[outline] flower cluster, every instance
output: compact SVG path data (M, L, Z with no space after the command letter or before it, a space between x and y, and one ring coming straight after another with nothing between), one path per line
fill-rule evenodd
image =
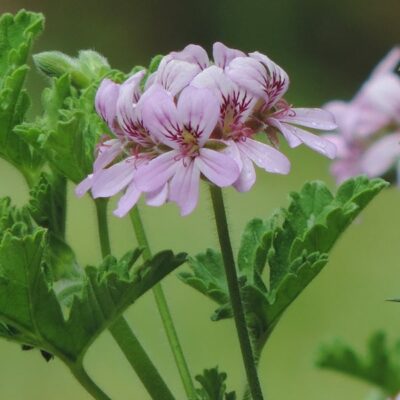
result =
M126 82L119 84L106 79L100 85L95 99L96 110L108 125L114 136L103 140L98 147L98 153L92 173L77 188L76 193L81 196L90 189L94 197L110 197L125 189L114 214L123 217L135 204L141 195L145 193L147 205L158 206L168 201L176 202L185 216L197 206L200 178L222 187L233 185L238 191L247 191L255 184L256 176L254 164L270 173L287 174L290 169L290 161L277 149L279 134L283 135L290 147L297 147L302 143L330 158L335 158L336 147L328 140L301 128L331 130L336 128L332 113L319 109L292 108L283 98L289 86L289 78L285 71L266 56L257 52L247 54L227 47L221 43L215 43L213 47L214 62L210 60L205 50L198 45L189 45L180 52L173 52L162 59L156 72L149 74L144 70L135 73ZM257 140L257 133L265 133L264 137L271 145Z
M365 174L370 177L379 177L398 167L398 162L400 155L400 77L399 73L400 61L400 47L396 47L390 51L386 57L379 63L370 76L352 100L348 102L340 101L333 101L327 104L324 108L334 114L338 125L338 133L324 136L335 144L337 148L337 158L332 164L331 171L338 183L350 177L361 174Z

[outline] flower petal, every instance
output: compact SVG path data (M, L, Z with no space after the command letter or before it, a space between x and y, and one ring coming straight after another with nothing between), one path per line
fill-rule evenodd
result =
M386 74L372 80L365 85L362 90L362 99L372 106L396 120L398 122L400 122L400 77L394 74Z
M389 51L389 52L380 62L374 69L369 79L374 79L380 76L390 73L396 73L395 68L399 66L400 58L400 46L396 46Z
M135 106L138 102L140 98L141 94L140 82L146 74L146 70L141 70L130 77L127 81L122 84L120 88L120 92L117 103L116 110L118 121L122 128L128 133L132 130L137 122L137 119L135 115Z
M117 101L119 94L120 89L120 85L114 82L109 79L103 79L96 93L95 100L95 107L97 112L103 119L108 125L112 130L113 128L114 120L116 116L116 107Z
M293 148L297 147L302 144L302 142L290 129L286 129L286 124L284 127L283 124L278 119L271 117L266 120L266 123L275 128L282 133L291 148Z
M214 65L207 68L200 73L195 77L191 83L191 86L199 88L206 88L210 89L215 90L219 97L221 103L223 103L236 88L237 90L237 85L234 83L227 77L222 69Z
M381 176L394 166L396 162L400 159L400 133L395 133L384 137L374 143L364 154L361 161L361 170L370 177L377 177Z
M284 174L288 174L290 170L290 163L286 156L274 148L268 145L252 139L246 137L246 140L242 142L236 142L240 152L245 154L249 158L258 166L264 169L268 172L273 173Z
M169 199L177 203L181 209L181 215L184 216L189 214L193 211L197 204L198 200L200 177L200 171L193 159L180 164L171 180L170 187Z
M208 149L202 148L200 151L200 155L194 160L198 167L205 177L218 186L223 187L231 185L238 178L240 171L236 162L226 154Z
M211 89L191 87L193 86L190 86L183 90L178 100L177 108L180 120L187 130L197 135L200 146L204 144L214 129L219 119L220 104L216 95Z
M253 58L245 57L234 58L226 69L226 72L229 78L233 80L238 86L250 92L256 96L260 97L269 101L269 97L265 90L267 85L268 77L265 69L262 64Z
M93 182L93 174L90 174L82 181L77 185L75 189L75 193L77 197L82 197L88 191L91 189Z
M174 150L163 154L155 158L145 165L141 166L139 171L135 175L134 179L138 188L145 192L151 192L160 188L165 185L175 172L178 163L177 158L180 154Z
M215 42L213 45L213 56L215 64L219 67L223 69L225 69L234 58L241 57L245 57L246 55L242 51L234 49L232 49L224 45L223 43L219 42Z
M178 116L178 112L172 95L160 86L155 84L149 90L149 94L143 97L144 99L140 101L142 110L143 125L145 126L154 138L171 147L178 147L176 140L182 131L182 126Z
M237 191L242 192L246 192L250 190L254 184L256 180L256 174L254 166L252 160L242 153L242 167L241 172L238 178L233 185Z
M135 166L135 161L133 157L124 160L96 173L94 179L92 187L92 193L94 198L103 197L111 197L126 187L132 180L136 169Z
M291 108L291 109L288 115L279 118L280 121L285 122L292 123L298 125L321 130L333 130L337 128L337 125L334 118L333 114L325 110L320 109L316 108Z
M119 139L113 139L106 141L99 146L98 154L93 166L94 171L97 171L106 167L121 153L123 149L123 145Z
M283 122L280 125L279 130L284 134L285 138L293 136L309 147L323 155L331 159L335 158L337 150L335 145L330 141L326 139L322 136L318 136L302 129L291 125L287 123Z
M164 58L161 62L157 71L155 79L155 82L158 83L174 96L178 94L181 90L189 84L192 80L201 70L199 66L186 61L177 60L173 60Z
M124 195L120 199L117 207L113 212L114 215L121 218L125 216L134 206L140 198L141 192L137 187L135 183L131 182L128 187Z
M166 57L170 57L172 59L186 61L193 64L196 64L199 68L204 69L209 66L209 59L206 51L199 45L189 44L182 51L178 52L172 52Z
M168 195L168 184L166 184L159 189L147 193L146 198L146 203L147 205L157 207L162 205L167 201Z

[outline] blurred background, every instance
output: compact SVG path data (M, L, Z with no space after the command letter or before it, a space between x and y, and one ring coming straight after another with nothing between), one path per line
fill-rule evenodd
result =
M371 1L357 0L301 0L260 1L220 0L181 1L175 0L120 1L92 0L81 1L27 0L0 0L0 12L15 12L21 8L43 12L46 17L46 30L35 46L35 51L59 50L74 56L81 49L94 49L105 55L112 66L127 71L137 64L147 65L153 55L180 49L189 43L198 43L210 49L213 42L218 40L243 50L258 50L268 55L289 73L291 82L288 99L298 106L318 106L333 98L350 98L367 76L371 69L400 38L400 4L398 0ZM376 199L337 244L327 267L286 313L264 352L260 368L260 376L268 400L346 400L365 399L371 388L360 382L314 368L313 361L319 343L338 335L362 349L369 334L378 329L386 330L392 340L400 337L400 306L384 300L400 295L399 243L400 209L400 191L389 188ZM241 391L244 376L233 321L213 323L209 318L214 308L212 303L181 283L174 274L167 278L164 286L193 375L216 365L228 373L228 387ZM47 364L36 351L23 352L15 345L0 341L0 400L85 400L90 398L58 359ZM287 204L288 193L301 187L305 180L320 179L335 187L328 173L329 161L305 148L285 150L292 162L292 173L286 177L260 174L255 189L245 195L227 190L227 201L234 245L238 245L240 234L247 220L255 216L267 217L276 207ZM157 250L169 247L194 254L217 244L207 193L203 190L199 207L191 216L181 219L175 206L167 206L160 209L142 208L152 246ZM90 350L87 359L88 371L114 400L149 399L147 394L106 332ZM127 312L128 319L179 400L186 399L150 292ZM70 186L69 239L82 263L96 264L100 258L94 211L88 198L76 200ZM11 195L16 204L21 205L28 199L24 180L7 164L0 162L1 174L0 196ZM119 255L136 245L128 220L110 216L114 253ZM35 101L33 110L39 110L40 91L44 84L44 79L32 69L28 83Z

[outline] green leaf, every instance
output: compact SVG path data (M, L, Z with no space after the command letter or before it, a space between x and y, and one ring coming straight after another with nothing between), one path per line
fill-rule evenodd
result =
M223 372L219 372L217 367L210 369L205 369L202 375L198 375L194 378L201 384L201 388L197 390L199 400L235 400L236 396L235 392L226 393L226 384L227 374Z
M378 179L369 180L364 177L357 177L344 183L334 196L322 182L312 182L305 184L300 192L291 194L291 200L287 209L278 209L268 220L254 219L247 224L243 234L237 260L238 273L247 319L258 354L284 312L287 308L319 273L328 262L328 254L336 241L363 209L388 183ZM206 254L201 254L189 260L189 264L193 272L180 274L182 280L220 305L211 318L214 320L232 317L221 256L218 252L208 250Z
M220 304L226 304L229 298L227 291L227 286L225 278L221 255L213 250L209 249L204 254L200 254L188 260L194 274L183 272L178 275L181 280L192 287Z
M321 368L336 371L367 382L379 388L388 396L396 396L400 391L400 340L388 347L386 334L382 332L378 332L371 336L368 342L366 355L361 355L350 346L341 341L337 340L331 344L321 346L317 360L317 365Z
M170 272L184 262L186 258L185 254L174 255L171 251L165 251L157 254L148 262L138 267L131 268L138 257L138 252L131 253L119 262L110 256L104 262L100 268L86 267L79 294L72 295L69 308L59 300L46 271L46 253L47 243L45 230L37 227L31 235L16 234L11 229L5 233L0 243L0 318L3 336L5 331L4 326L11 327L18 333L8 339L39 348L57 356L68 363L80 362L92 342L138 298Z
M0 156L12 164L22 172L29 184L33 183L42 165L42 157L13 132L14 127L22 122L30 103L28 96L23 87L28 69L26 62L33 41L43 29L44 19L41 14L20 11L17 15L3 14L0 18Z
M18 126L15 131L27 142L40 151L55 171L76 183L82 181L92 170L95 146L102 134L107 131L104 124L94 110L94 99L97 88L96 83L79 92L72 87L69 75L64 75L52 81L52 87L45 90L42 99L44 111L43 116L32 123L25 123Z
M42 173L36 185L31 189L28 209L31 215L37 224L47 229L60 238L64 238L65 234L66 210L66 180L61 176L56 174Z

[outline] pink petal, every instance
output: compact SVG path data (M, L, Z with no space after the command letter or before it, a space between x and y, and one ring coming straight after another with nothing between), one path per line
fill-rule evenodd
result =
M288 174L290 170L290 163L286 156L274 148L268 145L252 139L248 138L242 142L236 142L240 152L245 154L249 158L258 166L264 169L268 172L273 173L284 174Z
M170 151L155 158L145 165L141 167L139 172L135 176L135 181L138 188L145 192L151 192L160 188L166 184L167 182L174 174L178 164L177 158L179 155L179 151Z
M285 122L292 123L298 125L321 130L333 130L337 128L337 125L334 118L333 114L325 110L314 108L292 108L288 115L279 118L280 121Z
M399 122L400 122L400 77L394 74L388 74L386 75L382 75L377 78L372 80L365 85L362 92L363 100L367 102L378 110L386 114Z
M170 147L178 147L176 141L176 137L180 135L183 129L179 118L177 109L172 95L160 86L155 84L149 90L149 94L140 101L142 110L143 125L149 130L153 137Z
M267 81L270 79L267 75L266 70L260 62L252 58L246 57L237 57L231 61L229 65L226 69L226 72L229 78L233 80L237 85L257 96L269 101L269 95L265 92Z
M282 133L291 148L293 148L297 147L302 144L302 140L299 139L290 129L286 129L286 125L284 126L278 119L271 117L266 120L266 121L269 125L275 128Z
M135 115L135 106L140 99L141 93L140 83L147 71L143 70L136 73L125 82L121 85L119 97L117 103L116 110L117 116L119 123L123 129L129 133L129 132L137 122L137 119Z
M215 90L219 97L221 104L236 88L237 90L237 85L234 83L227 77L222 69L214 65L207 68L200 73L195 77L191 83L191 86L199 88L206 88L210 89Z
M242 166L243 168L242 154L241 154L235 141L231 140L227 140L229 141L224 141L224 142L227 146L222 152L235 161L238 166L238 167L241 172Z
M93 167L94 171L97 171L106 167L123 151L123 145L119 139L113 139L106 141L99 146L98 154Z
M114 120L116 116L116 106L117 100L119 95L120 85L114 82L109 79L103 79L96 93L95 100L95 105L97 113L98 113L112 130Z
M200 171L193 159L182 162L176 170L175 174L171 180L169 199L177 203L181 209L181 215L184 216L189 214L193 211L197 204L198 200L200 177Z
M288 90L289 84L289 78L287 74L284 70L265 55L258 52L254 52L249 54L251 58L255 59L264 65L267 71L266 85L264 89L268 96L268 100L267 102L269 107L273 106L284 94Z
M321 137L294 126L290 125L287 123L282 122L280 125L280 130L286 138L292 135L299 139L303 143L314 150L331 159L335 158L336 154L336 146L331 142L323 137Z
M396 162L400 159L400 133L398 133L385 136L371 145L362 158L361 163L361 168L369 177L377 177L381 176L394 166Z
M376 78L382 75L388 74L396 72L395 69L398 65L400 61L400 46L395 46L397 47L392 48L389 52L380 62L375 68L372 73L370 79Z
M136 169L135 166L135 161L133 157L127 159L115 164L108 168L100 171L95 176L92 188L92 193L94 198L103 197L111 197L126 187L132 180Z
M168 184L166 184L159 189L147 193L146 198L146 203L147 205L157 207L162 205L167 201L168 195Z
M238 178L233 185L237 191L242 192L246 192L250 190L254 184L256 180L256 174L254 166L252 160L243 154L242 157L242 167L241 172Z
M93 174L90 174L82 181L77 185L75 189L75 193L77 197L82 197L85 193L91 189L93 182Z
M213 57L216 65L223 69L225 69L234 58L241 57L245 57L246 55L242 51L234 49L229 48L222 43L220 42L215 42L213 46Z
M201 46L197 45L190 44L185 47L182 51L178 52L174 52L170 53L168 57L172 59L186 61L195 64L202 69L208 68L209 64L209 59L207 53Z
M198 141L201 147L206 142L218 122L220 109L220 104L216 95L211 89L191 87L193 86L190 86L183 90L178 100L177 108L180 120L187 130L198 135Z
M155 82L158 83L174 96L176 95L192 81L192 80L201 70L198 65L189 62L177 60L167 60L165 57L160 64L156 74Z
M131 182L128 187L125 193L120 199L117 207L113 212L113 214L120 218L126 215L135 205L139 199L141 194L141 192L136 186L134 182Z
M240 172L238 165L234 160L225 154L213 150L202 148L200 150L200 154L195 160L196 164L205 177L218 186L223 187L231 185L238 177Z
M353 152L352 147L354 147L352 142L345 140L344 136L339 134L325 134L321 137L323 137L328 140L335 145L336 149L336 156L339 158L347 158L351 156Z

